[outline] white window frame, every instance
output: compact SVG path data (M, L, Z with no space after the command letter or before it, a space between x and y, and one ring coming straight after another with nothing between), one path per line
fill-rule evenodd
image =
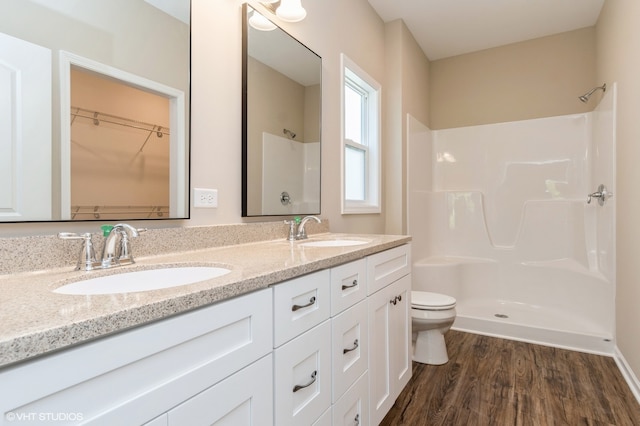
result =
M341 138L342 142L341 149L341 198L342 202L341 209L342 214L375 214L381 212L381 85L344 54L341 54ZM348 82L367 94L367 99L362 134L363 138L366 138L367 144L362 144L345 139L345 86ZM363 201L346 199L346 164L345 153L348 146L365 150L365 197Z

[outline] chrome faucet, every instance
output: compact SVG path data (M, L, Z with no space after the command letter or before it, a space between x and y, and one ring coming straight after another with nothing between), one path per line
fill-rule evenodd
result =
M75 269L88 271L96 269L104 269L122 265L132 264L134 261L129 243L129 238L139 236L139 233L148 230L144 228L137 229L125 223L121 223L112 227L105 225L103 229L106 238L104 244L101 262L96 259L94 246L91 233L86 233L80 234L63 232L58 234L58 238L65 239L83 240L83 244L81 248L79 259Z
M306 239L308 238L305 227L306 223L310 220L314 220L318 223L321 223L321 221L318 217L314 216L306 216L301 220L293 220L289 221L285 220L284 222L289 225L289 234L287 240L292 241ZM297 224L297 230L295 229Z
M143 228L137 229L125 223L121 223L113 226L106 237L103 248L101 265L104 269L116 266L125 265L135 263L130 247L129 242L129 237L138 237L140 232L147 231ZM119 239L120 245L116 244Z

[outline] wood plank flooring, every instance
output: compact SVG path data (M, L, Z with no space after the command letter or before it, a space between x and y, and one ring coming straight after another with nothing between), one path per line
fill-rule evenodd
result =
M442 367L413 363L413 377L381 424L397 426L478 425L599 425L640 426L640 406L631 392L612 358L472 334L452 330L445 334L450 361Z

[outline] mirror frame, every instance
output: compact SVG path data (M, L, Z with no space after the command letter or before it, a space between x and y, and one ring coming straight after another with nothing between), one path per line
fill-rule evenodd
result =
M248 198L248 169L249 149L248 130L249 126L248 107L248 97L249 93L248 80L249 44L249 24L248 13L250 8L255 12L265 15L253 6L245 2L242 6L242 126L241 130L242 144L242 151L241 155L242 167L242 217L270 217L304 215L319 215L321 212L321 177L322 163L321 159L322 147L322 57L308 47L265 16L275 27L286 35L294 42L298 44L319 59L320 91L318 114L318 135L320 144L319 148L318 169L319 178L318 181L318 206L317 211L309 211L285 213L273 213L249 214Z

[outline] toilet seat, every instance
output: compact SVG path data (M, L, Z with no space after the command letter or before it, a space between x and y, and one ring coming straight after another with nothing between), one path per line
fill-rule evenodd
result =
M437 293L420 291L411 291L411 305L412 309L437 311L442 310L446 310L454 308L456 304L456 299L447 295Z

